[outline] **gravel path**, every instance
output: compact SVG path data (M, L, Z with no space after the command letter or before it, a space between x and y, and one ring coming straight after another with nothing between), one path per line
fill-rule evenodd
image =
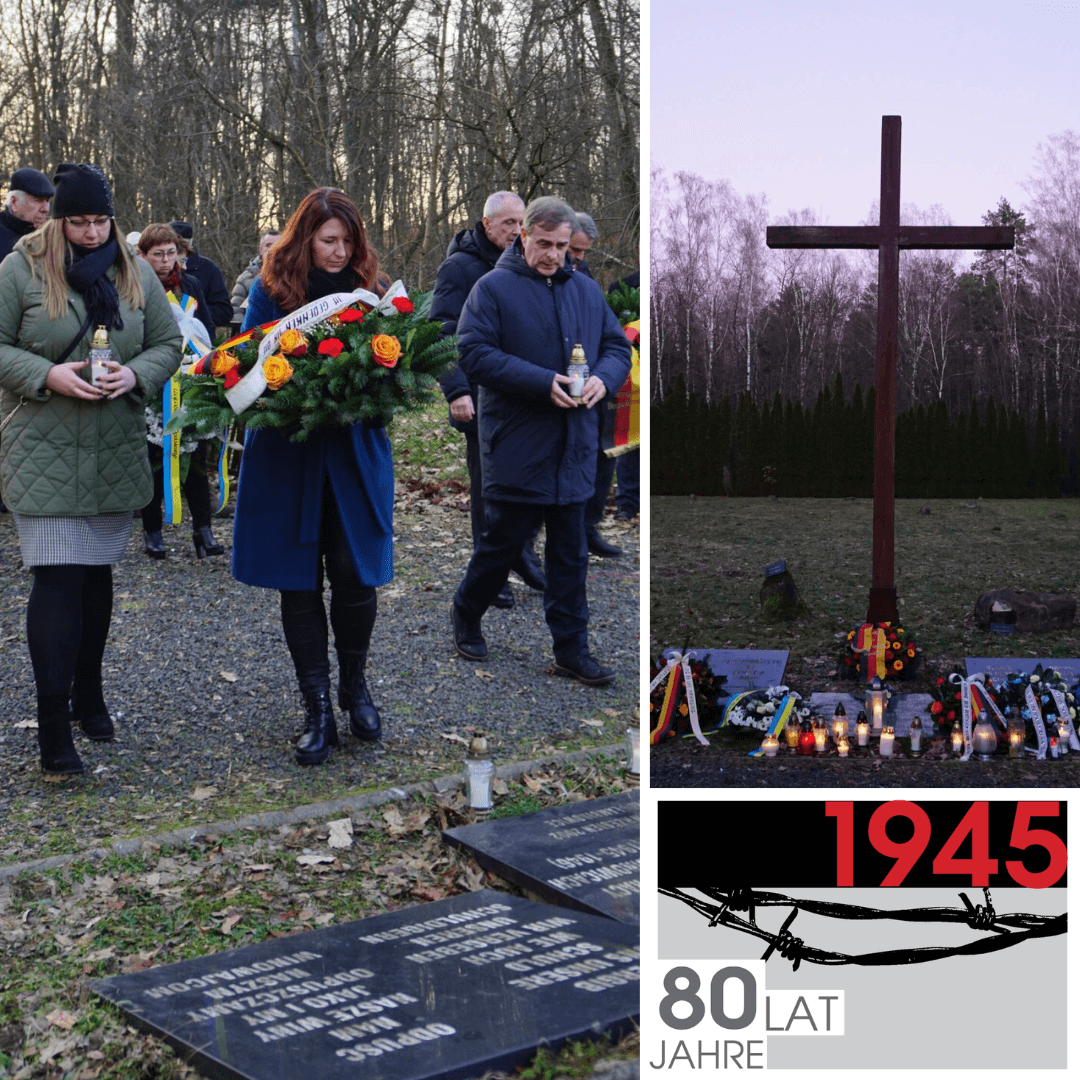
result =
M395 507L395 581L379 590L380 611L369 663L369 683L384 720L384 739L370 746L345 735L342 748L321 767L304 769L293 763L290 740L302 726L302 707L280 625L277 592L242 586L229 575L230 518L217 518L214 532L228 550L224 557L195 560L188 523L165 529L168 558L160 563L144 557L137 520L126 558L115 570L115 609L104 666L107 700L119 732L116 742L101 745L76 737L87 774L61 783L44 782L37 761L33 680L24 635L25 606L32 578L21 566L12 516L0 514L0 764L5 780L0 798L0 862L8 863L91 846L102 840L414 781L458 768L472 728L488 733L498 763L536 757L555 750L617 743L637 696L640 573L637 525L607 520L603 533L626 552L621 559L589 559L592 653L619 673L613 687L593 689L551 674L552 653L540 596L512 578L517 604L512 610L492 610L483 622L490 658L479 666L455 657L448 623L451 598L471 552L468 515L459 499L441 499L438 484L399 484Z

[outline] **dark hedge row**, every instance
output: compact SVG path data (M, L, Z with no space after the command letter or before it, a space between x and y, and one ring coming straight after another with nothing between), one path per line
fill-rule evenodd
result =
M727 396L709 404L687 393L680 377L651 409L652 493L660 495L715 495L813 497L872 496L875 391L864 392L858 383L849 397L838 374L832 385L822 390L812 411L777 395L760 409L747 392L733 402ZM1056 424L1047 427L1044 411L1039 408L1033 432L1020 414L1009 413L992 399L951 415L944 401L899 413L896 424L896 496L904 498L987 498L1054 497L1079 491L1077 448L1062 446Z

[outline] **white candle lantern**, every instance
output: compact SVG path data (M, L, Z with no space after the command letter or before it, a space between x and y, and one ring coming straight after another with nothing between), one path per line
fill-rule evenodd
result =
M827 727L819 726L814 729L815 747L817 753L821 754L826 752L828 745L828 739L829 735Z
M632 710L630 723L625 734L625 749L627 757L627 782L634 784L640 784L640 708L636 706Z
M998 738L993 726L984 712L975 726L972 735L972 743L974 752L984 761L991 761L998 746Z
M1066 754L1070 751L1069 738L1070 734L1067 720L1063 716L1058 723L1059 747L1061 754Z
M910 752L913 757L921 756L922 749L923 728L920 717L915 716L912 721L911 727L909 732L910 748Z
M483 812L490 811L493 806L493 786L495 767L490 755L487 740L483 735L477 734L471 741L465 761L468 804L472 809Z
M837 741L837 750L839 757L846 758L849 754L850 745L847 735L841 735Z
M833 739L837 742L841 736L847 734L848 726L848 720L843 702L837 704L833 717L832 724Z
M955 721L950 736L950 742L953 753L959 754L963 753L965 744L963 732L959 721Z
M865 702L866 711L870 719L873 733L881 731L889 692L880 678L875 676L871 681L866 691Z
M1022 757L1025 738L1025 727L1022 719L1014 718L1010 718L1007 732L1009 749L1009 757L1014 759Z
M891 726L884 726L881 733L879 748L882 757L892 756L894 752L895 736L895 729Z
M860 712L857 718L856 729L858 746L865 747L869 745L870 729L870 725L864 712Z
M771 758L777 755L779 748L779 741L776 735L769 733L763 738L761 746L766 756Z

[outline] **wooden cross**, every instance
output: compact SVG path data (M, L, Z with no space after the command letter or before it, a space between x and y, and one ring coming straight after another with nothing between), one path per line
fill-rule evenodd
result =
M1014 245L1013 227L900 226L901 117L883 116L882 125L880 220L879 226L795 227L767 227L766 243L769 248L810 248L877 249L879 254L876 371L873 566L867 622L882 622L899 620L894 574L894 476L899 274L899 249L1011 249Z

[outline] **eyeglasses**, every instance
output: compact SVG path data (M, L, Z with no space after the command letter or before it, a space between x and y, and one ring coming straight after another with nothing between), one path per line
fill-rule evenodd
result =
M94 218L67 217L65 220L70 226L76 229L83 229L91 227L104 227L111 223L111 218L103 216Z
M175 247L167 249L157 249L146 252L146 258L152 258L156 260L167 259L175 259L178 254L178 250Z

